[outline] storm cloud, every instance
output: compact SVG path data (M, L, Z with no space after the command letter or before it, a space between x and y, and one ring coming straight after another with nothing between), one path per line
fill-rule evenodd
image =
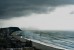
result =
M48 10L48 6L49 8L49 12L52 12L55 8L57 6L62 6L67 5L74 4L74 0L0 0L0 19L6 19L14 17L18 17L26 15L29 15L33 13L40 13L38 14L42 13L46 13Z

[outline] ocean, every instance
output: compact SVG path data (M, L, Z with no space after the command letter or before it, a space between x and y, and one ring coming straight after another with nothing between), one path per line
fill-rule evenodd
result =
M64 48L70 50L74 50L74 32L72 31L25 31L21 32L22 37L35 40L43 42L50 45L51 44Z

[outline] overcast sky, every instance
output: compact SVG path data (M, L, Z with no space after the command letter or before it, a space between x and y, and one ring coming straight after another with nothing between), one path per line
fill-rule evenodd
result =
M0 0L0 27L4 27L15 26L26 28L33 28L43 30L74 30L74 0L15 0L17 1L13 0L5 0L7 1L3 0Z

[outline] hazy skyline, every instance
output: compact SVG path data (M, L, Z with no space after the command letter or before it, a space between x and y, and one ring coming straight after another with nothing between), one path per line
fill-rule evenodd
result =
M4 8L0 6L1 10L0 8L0 27L4 27L15 26L26 28L34 28L42 30L74 30L74 0L51 0L53 1L49 0L30 0L32 1L28 0L23 0L20 2L19 3L20 0L15 2L12 2L13 3L11 4L9 5L9 2L11 1L8 0L7 2L3 2L2 0ZM7 7L5 7L4 3L7 4L8 3ZM10 6L10 5L13 5L14 6ZM16 4L12 4L14 3L16 3ZM25 1L25 5L24 3Z

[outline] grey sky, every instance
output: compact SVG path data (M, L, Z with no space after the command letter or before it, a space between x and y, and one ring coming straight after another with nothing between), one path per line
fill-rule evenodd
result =
M43 30L74 30L74 0L0 0L0 27L19 26L17 27L30 28L28 27L32 28L35 28Z
M0 0L0 19L6 19L14 17L18 17L26 15L31 15L33 13L38 13L38 14L42 13L46 13L48 11L47 8L50 7L49 11L51 12L56 8L54 7L59 6L63 5L61 6L67 5L74 4L74 0Z

